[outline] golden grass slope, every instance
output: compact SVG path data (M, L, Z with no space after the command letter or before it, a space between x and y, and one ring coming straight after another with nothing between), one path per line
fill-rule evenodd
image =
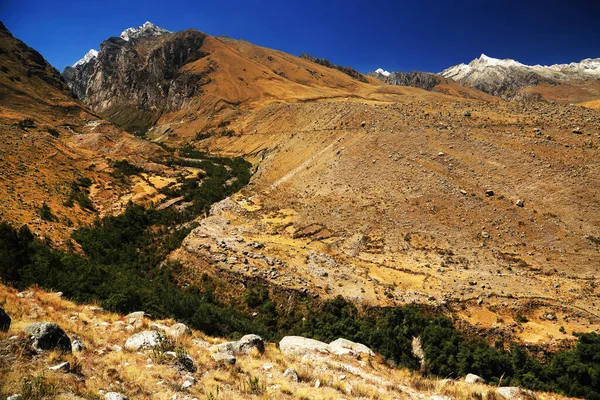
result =
M46 390L47 398L69 399L102 398L102 394L111 391L123 393L132 399L204 398L233 399L279 398L284 399L396 399L401 398L416 399L431 398L435 395L461 399L479 398L500 399L494 388L480 384L466 384L460 381L427 379L403 369L390 367L380 356L363 360L350 357L322 357L290 358L283 356L274 344L267 344L265 354L254 353L238 356L236 366L221 366L212 359L210 345L224 342L221 338L208 337L197 331L179 337L175 342L193 358L198 369L195 373L180 371L168 362L165 355L151 350L132 352L123 349L126 340L133 333L149 329L156 323L169 326L176 322L171 320L153 321L147 319L133 321L120 315L107 312L94 305L76 305L56 294L34 288L21 294L0 284L0 305L14 319L9 332L0 332L0 397L22 392L32 383L34 388ZM36 355L25 351L22 329L32 322L49 321L58 323L72 339L77 338L87 346L82 352L67 355L54 351ZM70 362L71 372L54 372L47 369L64 361ZM296 369L301 382L295 383L282 375L290 366ZM562 399L559 395L538 393L538 399ZM181 387L186 380L193 384L187 388Z

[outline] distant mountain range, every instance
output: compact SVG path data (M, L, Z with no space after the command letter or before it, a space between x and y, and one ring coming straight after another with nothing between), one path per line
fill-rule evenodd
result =
M427 73L415 71L409 73L403 72L387 72L380 68L369 74L389 84L419 87L428 90L432 90L441 77L451 79L462 85L488 93L509 100L513 99L522 100L551 100L567 102L578 102L591 100L600 96L600 58L592 59L586 59L576 63L562 64L547 66L538 65L530 66L511 59L496 59L483 54L478 58L467 64L462 63L446 69L438 74Z

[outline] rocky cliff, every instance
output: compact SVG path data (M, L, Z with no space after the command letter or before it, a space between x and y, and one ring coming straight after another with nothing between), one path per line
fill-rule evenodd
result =
M434 74L420 71L404 72L397 72L385 73L387 71L379 70L368 74L368 75L379 79L390 85L408 86L420 88L426 90L433 90L443 79Z
M64 70L63 76L78 97L96 111L101 113L111 120L133 132L143 132L156 121L163 112L176 110L182 108L190 98L201 91L202 84L206 83L205 74L187 73L180 71L181 67L208 55L202 49L206 35L196 30L189 30L177 33L154 29L148 34L127 31L126 40L121 37L112 37L101 43L99 53L87 61Z

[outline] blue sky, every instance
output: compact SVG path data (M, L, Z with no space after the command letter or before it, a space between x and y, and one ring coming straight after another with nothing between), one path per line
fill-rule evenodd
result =
M482 53L498 58L512 58L527 64L545 64L562 63L600 57L600 0L494 0L435 1L431 0L398 1L306 0L253 1L123 0L116 1L14 0L0 0L0 19L14 35L39 51L52 64L60 70L78 60L91 48L99 49L100 42L111 36L118 36L126 27L142 25L147 20L172 31L194 28L212 35L225 35L297 55L304 52L365 72L381 67L388 70L407 71L414 69L435 72L462 62L468 62Z

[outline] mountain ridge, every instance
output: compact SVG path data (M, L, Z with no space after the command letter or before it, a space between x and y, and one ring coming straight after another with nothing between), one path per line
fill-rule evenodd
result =
M462 63L448 68L439 73L440 76L452 79L463 85L471 87L506 99L521 98L533 95L535 99L546 99L550 98L542 88L544 84L562 87L558 90L553 91L558 94L559 90L567 90L571 87L581 87L581 81L597 81L600 77L600 58L592 59L590 58L567 64L557 64L548 66L536 65L530 66L511 59L500 60L483 54L467 64ZM579 94L581 100L589 100L589 97L599 96L600 92L596 89L587 90L587 95ZM564 101L571 101L571 99L564 99Z

